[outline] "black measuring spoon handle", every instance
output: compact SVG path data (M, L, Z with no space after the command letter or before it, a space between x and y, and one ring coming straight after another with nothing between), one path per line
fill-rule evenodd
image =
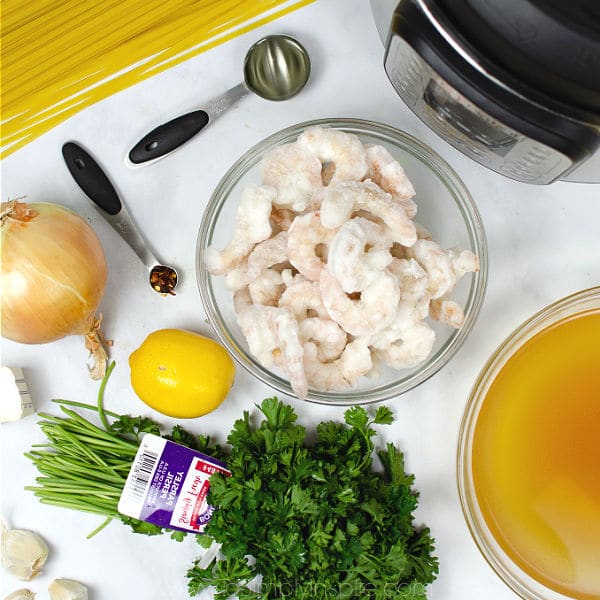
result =
M127 155L125 163L129 166L141 166L152 162L168 155L189 141L209 125L218 116L250 92L244 81L222 93L203 104L201 108L177 117L155 128L132 147Z
M102 169L93 157L79 145L73 142L66 142L62 148L62 154L68 169L75 181L90 200L98 207L110 215L116 215L122 210L122 204L116 190Z
M200 132L210 121L209 114L203 110L196 110L173 119L155 128L132 147L128 155L129 160L136 166L165 156L187 142Z

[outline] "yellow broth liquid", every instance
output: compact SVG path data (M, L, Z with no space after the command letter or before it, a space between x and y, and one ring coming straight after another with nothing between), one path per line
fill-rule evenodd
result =
M579 600L600 600L600 314L583 313L548 328L537 334L512 356L494 380L481 407L474 433L472 460L475 492L485 520L494 537L504 551L523 571L549 588Z

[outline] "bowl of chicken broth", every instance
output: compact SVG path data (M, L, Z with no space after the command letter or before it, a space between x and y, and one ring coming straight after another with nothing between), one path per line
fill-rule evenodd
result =
M460 430L458 454L458 485L463 512L474 539L485 558L500 577L520 596L528 600L600 600L600 286L564 298L542 310L516 330L498 349L483 369L471 393Z
M249 150L229 169L215 189L204 212L197 243L197 279L205 311L220 340L247 371L279 392L319 403L358 404L390 399L422 383L445 365L459 349L472 328L480 308L487 281L487 245L483 226L473 199L461 179L440 156L412 136L384 124L354 119L324 119L297 124L275 133Z

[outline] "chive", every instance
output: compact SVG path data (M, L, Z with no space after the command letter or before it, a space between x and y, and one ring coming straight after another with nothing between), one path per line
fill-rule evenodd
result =
M112 517L109 517L104 521L95 529L86 536L86 539L90 539L100 532L103 529L113 520Z
M98 407L95 405L62 399L52 399L51 401L60 405L72 406L78 408L82 408L93 411L98 412ZM104 412L105 414L117 419L122 415L105 409Z
M106 373L101 382L98 394L97 402L98 406L98 413L101 421L108 432L110 429L110 424L109 424L104 410L103 401L104 390L106 386L109 377L113 370L115 366L115 361L112 361L108 367Z

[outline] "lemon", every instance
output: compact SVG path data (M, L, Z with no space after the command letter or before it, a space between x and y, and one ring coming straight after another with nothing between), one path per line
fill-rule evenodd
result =
M131 382L134 390L141 400L152 408L168 416L179 418L192 418L204 415L214 410L222 403L232 386L235 373L234 364L230 356L222 346L213 340L192 332L178 329L162 329L151 333L137 350L130 355Z

